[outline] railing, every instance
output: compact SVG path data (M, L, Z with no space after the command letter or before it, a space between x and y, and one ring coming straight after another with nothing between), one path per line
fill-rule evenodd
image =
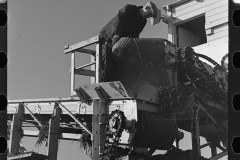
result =
M100 82L100 78L99 65L100 67L99 59L101 54L100 43L100 37L98 36L96 36L91 38L73 45L68 45L64 47L64 53L67 54L71 54L71 96L76 95L75 91L74 93L75 85L75 75L78 74L76 75L90 76L91 78L91 83L98 83ZM91 63L78 67L75 66L75 56L77 52L88 54L91 56ZM96 50L85 49L85 47L92 45L95 44L96 44ZM91 66L91 70L83 69L89 66Z

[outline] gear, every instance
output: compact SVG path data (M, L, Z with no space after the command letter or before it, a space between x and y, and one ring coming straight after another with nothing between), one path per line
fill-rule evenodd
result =
M112 111L112 112L109 116L106 128L106 133L105 131L106 137L105 143L102 156L102 160L108 160L120 157L120 156L118 152L118 144L124 128L125 124L126 117L125 117L123 112L119 110L114 110L116 111Z

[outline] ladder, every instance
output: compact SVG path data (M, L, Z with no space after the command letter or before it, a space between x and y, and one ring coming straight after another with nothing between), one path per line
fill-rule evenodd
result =
M74 92L75 86L75 75L91 76L91 83L99 83L101 78L100 63L99 63L101 59L101 39L99 35L97 36L95 36L84 41L82 41L73 45L68 45L64 47L64 53L67 54L71 54L71 69L70 73L71 77L71 96L75 96L77 94ZM87 54L91 56L91 63L86 64L82 66L78 67L75 66L75 57L77 53L83 53ZM85 49L85 47L92 45L96 44L96 50ZM91 70L83 69L89 66L91 66Z

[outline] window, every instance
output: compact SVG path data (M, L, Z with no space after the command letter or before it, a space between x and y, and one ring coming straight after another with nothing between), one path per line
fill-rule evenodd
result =
M177 30L177 46L181 48L182 47L187 46L191 46L191 47L206 43L207 43L207 41L205 29L205 15L200 15L202 16L197 17L180 24L176 26Z

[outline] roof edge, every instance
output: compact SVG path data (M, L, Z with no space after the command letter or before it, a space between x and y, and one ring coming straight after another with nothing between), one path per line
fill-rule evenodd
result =
M169 4L162 7L166 12L168 8L172 8L176 6L184 3L189 1L191 0L177 0L177 1Z

